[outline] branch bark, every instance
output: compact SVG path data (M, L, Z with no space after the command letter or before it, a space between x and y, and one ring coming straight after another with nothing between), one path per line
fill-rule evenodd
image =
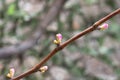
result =
M38 27L34 33L33 33L32 37L31 37L27 39L21 43L19 44L13 45L6 47L0 48L0 59L5 58L12 57L13 55L17 55L22 53L33 47L37 44L37 42L40 38L44 32L43 32L46 27L54 20L59 13L59 10L60 12L64 4L67 0L56 0L51 7L48 12L47 14L46 12L45 18L41 20L41 22L38 26Z
M22 74L12 79L13 80L18 80L24 77L32 74L40 70L38 69L44 64L53 56L59 51L66 47L67 45L74 41L87 34L97 29L98 26L100 25L114 16L120 13L120 8L116 10L103 18L98 21L88 28L78 34L74 36L68 40L66 41L62 44L54 49L44 58L39 62L41 63L39 63L33 67L33 68Z

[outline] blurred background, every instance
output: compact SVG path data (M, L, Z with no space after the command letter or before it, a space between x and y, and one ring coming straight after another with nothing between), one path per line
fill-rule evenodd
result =
M11 67L15 68L16 71L15 76L16 76L30 69L36 64L40 62L40 60L56 47L56 45L52 43L55 38L56 33L61 33L63 36L63 42L82 31L90 26L95 22L120 7L120 0L67 0L62 6L63 8L57 11L59 14L52 20L47 24L45 24L45 21L49 20L50 17L54 16L54 11L52 16L50 15L46 17L45 15L49 13L51 6L54 6L55 1L59 3L60 0L0 0L0 80L6 80L5 77ZM120 51L119 53L120 47L120 15L118 15L106 22L109 24L109 29L102 31L95 31L89 34L82 37L74 42L70 44L51 58L46 64L50 68L44 73L38 72L34 74L28 76L20 80L119 80L120 76ZM30 42L28 41L33 41L32 46L26 49L19 47L21 44L25 46L29 46L29 43L25 44L25 42ZM40 35L40 31L42 31L41 36L36 39L34 39L35 34L37 37L37 30ZM44 22L45 26L40 27ZM36 40L35 45L34 42Z

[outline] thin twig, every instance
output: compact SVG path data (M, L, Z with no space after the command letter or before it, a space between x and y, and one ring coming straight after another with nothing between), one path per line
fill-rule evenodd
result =
M64 43L57 47L52 51L44 58L43 58L41 62L33 67L33 68L22 74L12 79L13 80L18 80L33 73L37 72L42 65L46 63L49 59L59 51L61 50L69 44L74 41L78 39L84 35L89 33L95 30L96 30L96 28L100 25L114 16L120 13L120 8L116 10L103 18L95 23L91 26L78 34L66 41Z

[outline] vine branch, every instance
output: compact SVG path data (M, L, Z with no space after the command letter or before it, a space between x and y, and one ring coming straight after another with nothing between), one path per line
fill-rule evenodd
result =
M24 73L12 79L13 80L18 80L33 73L37 72L42 65L46 63L49 59L59 51L66 47L67 45L74 41L87 34L97 29L98 26L100 25L114 16L120 13L120 8L116 10L106 16L93 24L93 25L83 31L69 39L62 44L51 51L46 57L41 60L41 62L36 65L31 69Z

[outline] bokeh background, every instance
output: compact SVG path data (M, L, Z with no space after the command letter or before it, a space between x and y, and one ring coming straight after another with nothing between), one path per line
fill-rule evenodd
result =
M6 80L6 75L11 67L15 68L16 71L15 76L16 76L28 70L38 63L39 63L41 59L45 56L52 50L56 47L53 43L53 41L55 38L56 33L61 33L63 36L63 42L75 35L77 34L88 27L98 20L102 18L111 12L115 10L120 7L120 1L118 0L68 0L61 6L63 6L62 10L59 11L59 15L57 15L53 21L44 29L40 26L38 26L42 23L42 19L47 20L48 20L45 15L53 5L53 3L58 0L0 0L0 80ZM46 64L49 68L47 72L43 73L38 72L34 74L28 76L20 80L119 80L120 76L120 25L120 15L118 15L105 22L109 24L109 29L108 29L104 31L95 31L89 34L82 37L74 42L70 44L61 51L59 52L50 59ZM43 33L41 37L37 40L37 44L32 46L31 48L21 52L15 52L14 54L10 53L10 56L5 55L1 52L3 48L5 49L3 50L13 51L3 47L14 46L18 46L24 41L29 38L32 39L31 36L35 32L38 27L43 31Z

